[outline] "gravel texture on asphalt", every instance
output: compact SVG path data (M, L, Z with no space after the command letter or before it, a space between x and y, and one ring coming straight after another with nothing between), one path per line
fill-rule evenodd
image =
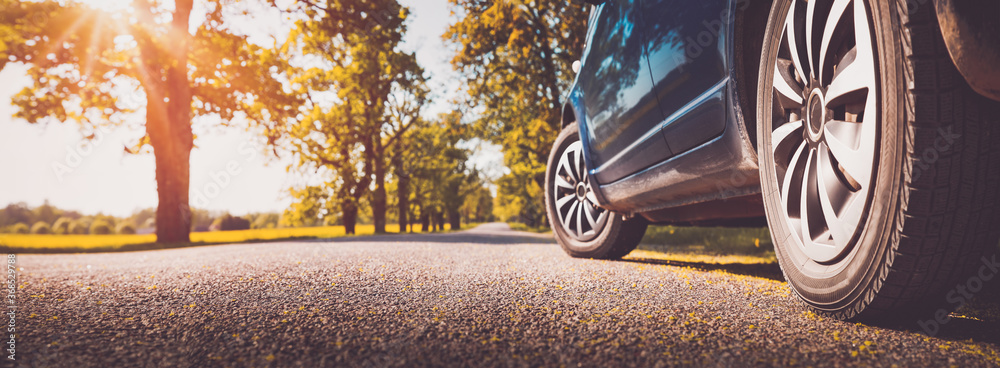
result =
M682 267L640 260L604 261L570 258L546 235L513 232L505 224L488 224L469 231L445 234L392 235L325 240L209 246L143 252L18 256L17 365L38 367L251 366L504 366L845 366L1000 366L1000 332L995 304L980 305L969 315L953 317L936 337L928 337L913 327L882 327L825 319L807 309L782 281L747 275L740 266Z

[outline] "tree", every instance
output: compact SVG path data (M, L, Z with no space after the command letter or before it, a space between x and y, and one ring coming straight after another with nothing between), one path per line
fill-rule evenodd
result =
M62 235L67 234L71 234L70 229L74 221L67 217L61 217L53 223L52 229L52 233Z
M579 3L564 1L502 1L450 0L454 12L462 18L442 36L457 46L457 53L450 63L464 75L470 104L483 112L476 124L488 139L502 146L505 164L509 170L498 189L499 200L532 227L544 223L544 208L541 204L546 161L552 144L560 129L561 98L573 79L571 63L579 59L584 40L586 15Z
M52 234L52 229L48 223L41 221L37 221L31 228L31 234Z
M7 205L3 210L0 210L0 226L9 226L17 223L28 224L33 224L36 220L35 213L26 205L28 204L21 202L23 203L15 203Z
M460 208L465 201L466 196L482 185L478 172L469 168L467 164L470 153L468 149L460 148L460 143L471 138L471 128L462 122L462 115L456 112L446 114L442 114L438 119L416 129L408 140L409 148L398 162L401 166L395 171L406 173L409 184L413 190L412 197L402 190L398 192L399 202L412 203L418 213L423 231L442 229L447 215L451 229L459 229L461 221ZM398 211L405 213L410 212L401 207Z
M119 234L135 234L136 232L134 225L130 223L122 223L117 226L116 233Z
M236 2L207 0L208 13L202 24L191 24L193 0L135 0L131 10L113 14L73 2L50 0L35 2L0 0L2 19L0 23L0 70L10 61L25 64L34 83L15 96L16 116L31 123L76 121L90 140L103 128L144 119L145 135L125 151L137 153L150 146L155 157L158 198L157 217L157 242L185 242L189 240L190 210L188 206L190 153L195 142L191 124L195 117L211 117L225 123L238 119L262 125L294 112L295 100L284 94L281 80L272 76L286 67L284 61L269 50L247 42L247 36L234 34L223 9ZM54 162L53 171L69 170Z
M89 233L93 235L107 235L112 233L113 226L114 225L103 219L98 219L91 222Z
M26 234L30 233L30 228L24 223L20 223L20 222L13 225L9 228L9 233L16 234Z
M298 167L317 171L328 179L319 190L327 194L322 206L340 209L341 220L348 234L354 234L360 202L369 193L376 233L384 233L386 222L386 185L388 152L399 140L415 119L403 117L394 120L391 111L396 107L403 109L422 105L426 91L423 73L414 55L402 52L399 48L409 11L395 0L328 0L322 3L303 1L301 10L306 15L297 25L283 50L289 58L302 57L313 62L296 70L289 78L306 101L301 120L290 121L283 132L298 159ZM302 198L317 199L310 193L302 192Z
M491 220L493 215L493 197L489 189L485 186L479 186L470 188L470 193L466 196L460 210L463 221L468 222L486 222Z
M284 211L278 224L283 227L307 227L314 226L323 218L335 212L341 202L331 198L325 186L309 186L299 189L290 189L289 192L293 199L292 204Z

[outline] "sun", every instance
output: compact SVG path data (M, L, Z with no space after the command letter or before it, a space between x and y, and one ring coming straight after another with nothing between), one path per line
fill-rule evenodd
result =
M85 4L94 8L102 10L106 12L115 12L124 11L129 8L132 4L134 0L75 0L80 3Z

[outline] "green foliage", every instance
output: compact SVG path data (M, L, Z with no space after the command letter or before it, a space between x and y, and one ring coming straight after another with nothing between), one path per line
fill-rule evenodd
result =
M385 189L387 152L414 122L413 112L418 111L426 96L425 77L413 54L403 52L399 49L409 11L395 0L328 0L320 3L301 2L298 9L307 16L297 23L282 51L286 58L313 60L308 66L290 70L288 78L297 89L293 92L305 99L300 118L279 127L284 145L290 147L298 158L297 167L304 170L318 171L327 180L320 186L293 189L292 194L298 203L285 213L283 224L311 224L315 219L339 213L347 231L351 234L362 201L369 193L377 232L384 229L386 198Z
M465 198L460 211L465 222L475 222L480 223L493 221L494 217L494 210L493 197L489 189L484 186L473 186L469 193Z
M4 209L0 210L0 227L4 227L16 224L16 223L31 224L37 221L35 214L25 203L13 203L6 206Z
M398 152L396 176L406 175L412 188L409 198L409 211L418 214L417 219L424 225L439 229L443 228L444 216L448 216L448 220L455 228L459 227L462 213L461 208L471 194L485 189L480 174L466 165L471 151L460 147L460 143L471 138L473 132L470 126L462 123L462 116L456 112L440 115L436 120L423 123L408 136L405 150Z
M116 231L116 233L126 235L131 234L135 234L136 232L135 226L129 223L121 223L117 226Z
M458 48L451 64L464 74L468 103L484 112L475 125L482 135L503 148L504 162L509 171L498 184L497 217L521 221L533 227L543 225L545 220L542 191L546 161L552 144L560 129L561 106L560 99L574 78L571 68L572 62L579 59L584 40L586 15L580 2L546 1L539 2L503 1L450 0L454 13L464 16L442 36Z
M227 215L223 217L221 224L221 230L225 231L238 230L246 230L250 229L250 223L248 220L241 217L236 217Z
M233 216L227 213L214 220L211 229L215 231L247 230L250 229L250 221L241 217Z
M112 234L112 230L113 228L111 224L107 221L103 219L99 219L91 222L89 233L93 235L105 235Z
M53 223L52 230L53 234L62 235L67 234L71 234L70 229L74 221L67 217L61 217Z
M89 226L79 221L74 221L70 223L67 234L77 235L81 235L88 234L89 230Z
M674 250L684 248L702 248L706 251L718 253L741 254L761 254L774 251L770 235L767 228L741 228L705 227L649 226L642 242L642 248L656 250Z
M331 219L336 218L336 213L339 213L338 202L329 195L325 187L317 186L310 186L300 189L290 189L289 192L293 200L292 204L285 210L280 219L279 223L281 227L305 227L316 226L323 219L329 218Z
M14 234L26 234L30 233L30 228L24 223L17 223L15 224L10 226L8 232Z
M253 219L251 226L252 229L271 229L276 228L278 223L280 220L280 215L276 213L262 213L260 214L248 216L248 219L251 218Z
M52 229L48 223L41 221L37 221L31 228L31 234L52 234Z

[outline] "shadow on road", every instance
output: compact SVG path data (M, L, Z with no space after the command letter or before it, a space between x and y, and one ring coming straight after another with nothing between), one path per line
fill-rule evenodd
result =
M526 244L551 244L556 242L549 236L535 236L515 234L484 234L465 232L458 232L454 233L412 233L346 237L325 239L319 241L334 243L369 242L398 243L473 243L497 245Z
M734 274L763 278L779 281L785 281L779 266L775 263L755 264L738 263L718 264L695 262L689 262L669 260L644 258L632 258L619 260L625 262L653 264L692 268L704 271L723 271Z
M551 234L539 234L514 231L505 223L490 223L480 225L472 229L445 233L403 233L323 239L320 241L335 243L366 242L409 243L474 243L498 245L523 244L554 244L555 240Z

